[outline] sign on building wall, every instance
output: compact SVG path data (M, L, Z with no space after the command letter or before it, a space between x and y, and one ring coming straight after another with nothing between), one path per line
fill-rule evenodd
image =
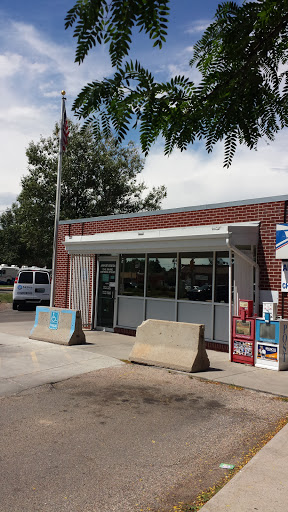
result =
M284 292L288 292L288 260L284 261L282 261L281 276L281 291Z
M279 259L283 259L281 260L287 259L288 261L288 224L277 224L276 227L276 258Z

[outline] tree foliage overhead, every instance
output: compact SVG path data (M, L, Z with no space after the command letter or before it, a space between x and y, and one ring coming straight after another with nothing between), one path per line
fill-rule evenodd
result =
M133 27L138 26L140 33L143 29L154 42L153 46L158 46L160 49L165 41L169 10L169 0L78 0L73 8L68 11L65 21L65 28L71 27L76 24L74 31L74 37L77 38L76 62L81 63L87 55L90 49L97 44L109 44L109 50L111 61L113 66L119 66L124 58L128 53L130 48Z
M120 146L114 138L95 138L90 128L81 131L79 126L69 122L69 141L62 162L62 181L60 219L75 219L159 209L162 200L166 195L166 188L162 186L148 191L144 182L138 179L144 164L136 147L131 143L124 147ZM59 129L57 124L52 137L41 138L39 142L31 142L26 152L28 159L28 174L21 179L22 189L15 204L0 217L0 223L3 228L0 232L0 240L14 240L12 245L17 253L12 256L9 252L9 244L0 247L0 261L22 264L45 265L51 266L58 158L59 138Z
M198 69L202 76L200 83L195 84L185 76L177 76L165 83L158 83L150 71L142 67L139 62L133 62L128 59L133 25L144 28L160 47L165 38L168 10L168 1L154 0L110 0L108 9L106 0L78 0L74 8L68 13L66 27L72 27L78 19L74 33L78 41L76 61L80 63L92 47L104 43L108 44L115 75L111 78L87 84L75 100L73 108L78 118L84 118L87 124L92 122L95 133L102 131L108 136L115 131L120 141L125 138L130 127L139 127L142 149L146 155L159 134L165 138L165 153L169 154L175 147L183 150L194 141L204 139L208 153L218 141L225 140L224 166L230 166L238 143L247 145L251 149L255 149L260 138L272 140L277 132L288 125L288 79L287 70L288 48L288 0L263 0L244 2L240 5L232 1L219 3L214 19L194 48L194 54L190 64ZM148 24L144 14L154 7L155 11ZM116 43L119 37L119 50Z

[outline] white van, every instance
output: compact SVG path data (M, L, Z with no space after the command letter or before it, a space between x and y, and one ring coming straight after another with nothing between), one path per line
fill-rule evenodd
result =
M0 267L0 284L5 284L12 285L14 282L17 275L19 271L19 267L18 267L14 265L9 266L5 264L1 264Z
M24 306L29 304L42 305L50 305L51 279L51 270L35 267L28 267L20 269L14 283L13 296L13 310L19 310Z

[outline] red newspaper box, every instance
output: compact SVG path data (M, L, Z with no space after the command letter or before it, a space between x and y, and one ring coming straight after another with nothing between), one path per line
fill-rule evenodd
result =
M239 300L239 316L233 316L232 321L231 358L232 362L235 362L254 365L255 332L255 317L253 317L253 301L249 300Z
M240 298L239 303L239 316L244 317L244 313L245 311L247 317L253 317L253 300L241 300Z

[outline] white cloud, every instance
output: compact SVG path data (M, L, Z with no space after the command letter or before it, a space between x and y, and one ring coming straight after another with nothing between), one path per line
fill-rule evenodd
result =
M30 24L15 22L2 18L0 22L0 144L1 163L0 168L1 182L0 191L8 197L12 193L13 200L20 191L20 177L27 172L26 148L31 140L39 141L40 135L47 136L51 134L55 124L60 119L61 99L61 90L65 89L67 94L67 111L69 116L70 106L81 89L89 81L109 75L111 68L109 59L105 57L105 52L101 50L86 58L84 63L80 66L74 63L74 50L72 46L55 43Z
M44 39L42 34L37 31L34 26L21 23L12 23L12 31L15 38L21 41L22 46L32 55L38 64L44 60L47 68L49 67L49 73L53 75L60 75L62 78L62 86L60 90L64 88L71 96L75 96L84 85L90 80L104 76L111 72L111 67L109 59L105 58L106 53L104 49L97 52L97 56L90 54L85 60L83 64L79 65L74 63L74 48L71 46L58 45L50 40ZM58 80L50 81L51 90L45 92L50 94L50 98L55 93L59 87L59 77Z
M162 147L155 147L147 159L144 170L143 177L148 186L166 184L168 191L168 196L163 202L163 208L170 208L230 201L286 194L287 190L285 185L287 169L286 142L288 129L283 132L279 133L274 143L268 146L264 142L260 142L258 151L251 151L243 147L238 148L231 167L227 169L223 169L223 145L219 144L214 150L212 154L208 155L202 150L191 147L188 151L182 153L176 149L168 158L164 156Z
M169 75L170 78L177 76L183 76L191 81L195 84L199 83L201 79L201 73L197 70L195 66L193 67L189 66L189 61L181 55L179 55L178 62L174 64L170 64L167 66L167 70L166 70Z
M20 70L22 65L23 65L23 59L21 55L17 54L9 53L5 53L7 54L0 54L0 70L1 80L14 75Z
M1 80L6 79L4 78L12 77L17 74L21 74L21 75L29 73L31 79L31 72L34 76L36 74L43 73L47 70L47 66L45 64L38 62L31 62L26 58L22 56L24 55L13 53L7 52L0 55L0 64Z
M192 46L187 46L189 47L184 48L184 52L187 53L193 53L194 49L194 48L193 44Z
M192 24L187 28L186 28L185 32L189 34L198 34L204 32L208 27L211 23L211 20L196 20L192 22Z
M11 106L6 107L6 109L0 111L0 120L4 121L8 119L9 121L13 120L17 122L19 121L19 119L23 120L23 119L27 120L31 119L34 121L38 120L40 117L40 112L39 110L32 107L26 106L15 105L14 107L13 105Z

